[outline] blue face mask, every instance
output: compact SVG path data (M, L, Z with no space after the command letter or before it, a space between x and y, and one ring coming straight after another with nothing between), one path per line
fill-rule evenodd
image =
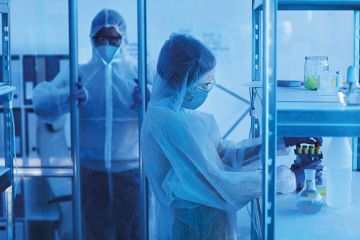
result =
M97 49L99 55L105 62L110 63L114 58L118 51L119 47L114 46L110 45L101 45L95 48Z
M195 88L188 91L188 92L192 97L192 99L190 100L185 97L184 98L182 105L183 108L191 109L194 110L201 106L205 101L207 97L209 92L207 91L199 90Z

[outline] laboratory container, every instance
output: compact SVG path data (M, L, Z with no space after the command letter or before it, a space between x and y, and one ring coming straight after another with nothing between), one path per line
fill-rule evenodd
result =
M315 183L315 178L316 170L312 169L306 169L304 170L305 176L305 184L303 190L298 194L296 202L296 205L299 210L300 211L307 214L314 214L320 211L323 205L324 205L320 193L316 190Z
M341 87L339 88L338 93L339 99L342 104L346 106L355 106L360 105L360 88L358 74L357 75L358 70L355 67L351 66L348 68L347 75L347 80L345 84Z
M327 153L325 157L326 164L327 168L327 191L326 202L329 207L337 208L341 208L349 206L351 202L351 192L352 170L352 153L347 138L341 137L334 137L331 142Z
M306 58L305 56L304 75L304 87L310 90L317 90L318 86L318 83L320 75L324 72L329 71L328 57L324 56L307 56Z

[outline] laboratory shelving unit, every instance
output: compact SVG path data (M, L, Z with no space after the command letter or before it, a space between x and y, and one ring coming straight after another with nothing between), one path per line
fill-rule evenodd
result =
M15 146L14 125L14 118L12 110L12 92L16 89L12 86L10 70L10 22L10 5L9 0L0 0L1 27L2 59L2 77L3 81L0 86L0 102L3 106L4 122L4 146L5 166L0 168L0 191L5 192L6 206L6 216L7 238L8 240L12 240L15 238L14 233L14 198L13 187L14 183L13 176L13 162L15 155L14 144Z
M13 120L11 105L11 96L15 88L7 84L3 84L5 85L0 85L0 103L5 105L4 112L4 135L5 139L3 149L4 147L5 159L5 166L0 167L0 193L5 191L6 205L6 219L7 235L7 239L13 239L14 228L13 223L14 223L13 208L13 203L14 199L13 192L13 169L12 165L15 153L14 152L14 143L15 141L13 131L14 127L12 118Z
M15 145L14 174L16 188L14 190L14 205L15 233L17 238L22 239L34 239L38 238L54 239L56 234L55 227L60 218L58 206L53 200L68 194L61 192L54 192L52 187L55 180L62 183L71 181L73 176L73 168L69 153L70 146L65 146L59 149L55 154L51 143L47 148L43 143L41 148L38 144L51 135L45 124L38 120L34 112L32 101L33 91L34 86L43 81L51 81L58 73L62 69L68 66L68 55L46 55L42 54L32 55L27 54L25 55L12 55L11 60L11 77L12 85L16 88L12 93L12 107L15 125ZM4 239L6 234L5 230L6 220L5 212L6 208L6 202L3 198L0 205L0 239ZM4 108L2 104L0 107L0 133L3 132L4 126L3 116ZM5 161L2 146L0 149L0 164L2 167ZM4 135L0 135L0 146L4 145ZM44 158L44 148L46 147L47 152ZM66 156L66 163L61 162ZM50 163L49 156L50 152L52 161ZM39 237L39 230L43 235ZM71 188L71 182L68 187ZM59 134L58 130L55 134Z
M264 158L263 169L263 186L261 224L261 231L262 239L275 239L275 212L276 204L275 200L276 194L275 190L276 166L276 144L277 136L342 136L353 137L353 167L355 171L360 169L359 159L358 138L360 135L360 107L345 107L337 103L320 102L311 104L312 108L305 108L301 102L281 101L277 98L277 86L276 69L277 15L279 10L343 10L354 11L354 66L359 67L359 57L360 49L359 45L360 13L360 0L253 0L253 23L252 77L253 83L262 81L263 125L262 133L268 133L263 135L263 154ZM258 236L252 230L252 239L258 239ZM256 87L252 87L251 94L256 94ZM252 124L254 124L254 116L252 116ZM253 108L254 104L252 101L251 105Z

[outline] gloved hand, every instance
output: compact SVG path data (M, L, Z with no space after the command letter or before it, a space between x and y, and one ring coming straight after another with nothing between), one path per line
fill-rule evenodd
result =
M142 98L139 85L136 85L134 88L132 95L133 102L130 106L130 110L133 110L139 107L142 103ZM146 92L145 97L146 95L146 104L150 99L150 92L148 88L149 87L146 87L145 92ZM137 79L135 79L135 81L137 84L139 83Z
M292 164L290 169L294 172L296 179L296 189L297 191L301 191L303 187L305 178L304 169L312 169L316 170L316 172L315 179L318 184L322 182L322 172L323 167L321 164L322 161L320 160L315 160L317 161L313 161L306 163L301 163L300 165Z
M78 106L80 106L82 107L86 105L89 97L88 92L85 87L84 88L80 80L76 83L76 89L71 93L71 97L76 100L78 100Z
M323 141L321 137L284 137L284 142L286 147L294 146L300 144L312 144L319 143L321 147Z

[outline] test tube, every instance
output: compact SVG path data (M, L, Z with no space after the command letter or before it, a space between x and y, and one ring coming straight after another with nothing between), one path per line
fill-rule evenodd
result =
M321 154L321 150L320 145L319 143L315 143L315 154Z
M308 154L309 152L308 146L307 145L303 145L302 148L302 154Z
M315 150L313 146L309 146L309 154L315 154Z

